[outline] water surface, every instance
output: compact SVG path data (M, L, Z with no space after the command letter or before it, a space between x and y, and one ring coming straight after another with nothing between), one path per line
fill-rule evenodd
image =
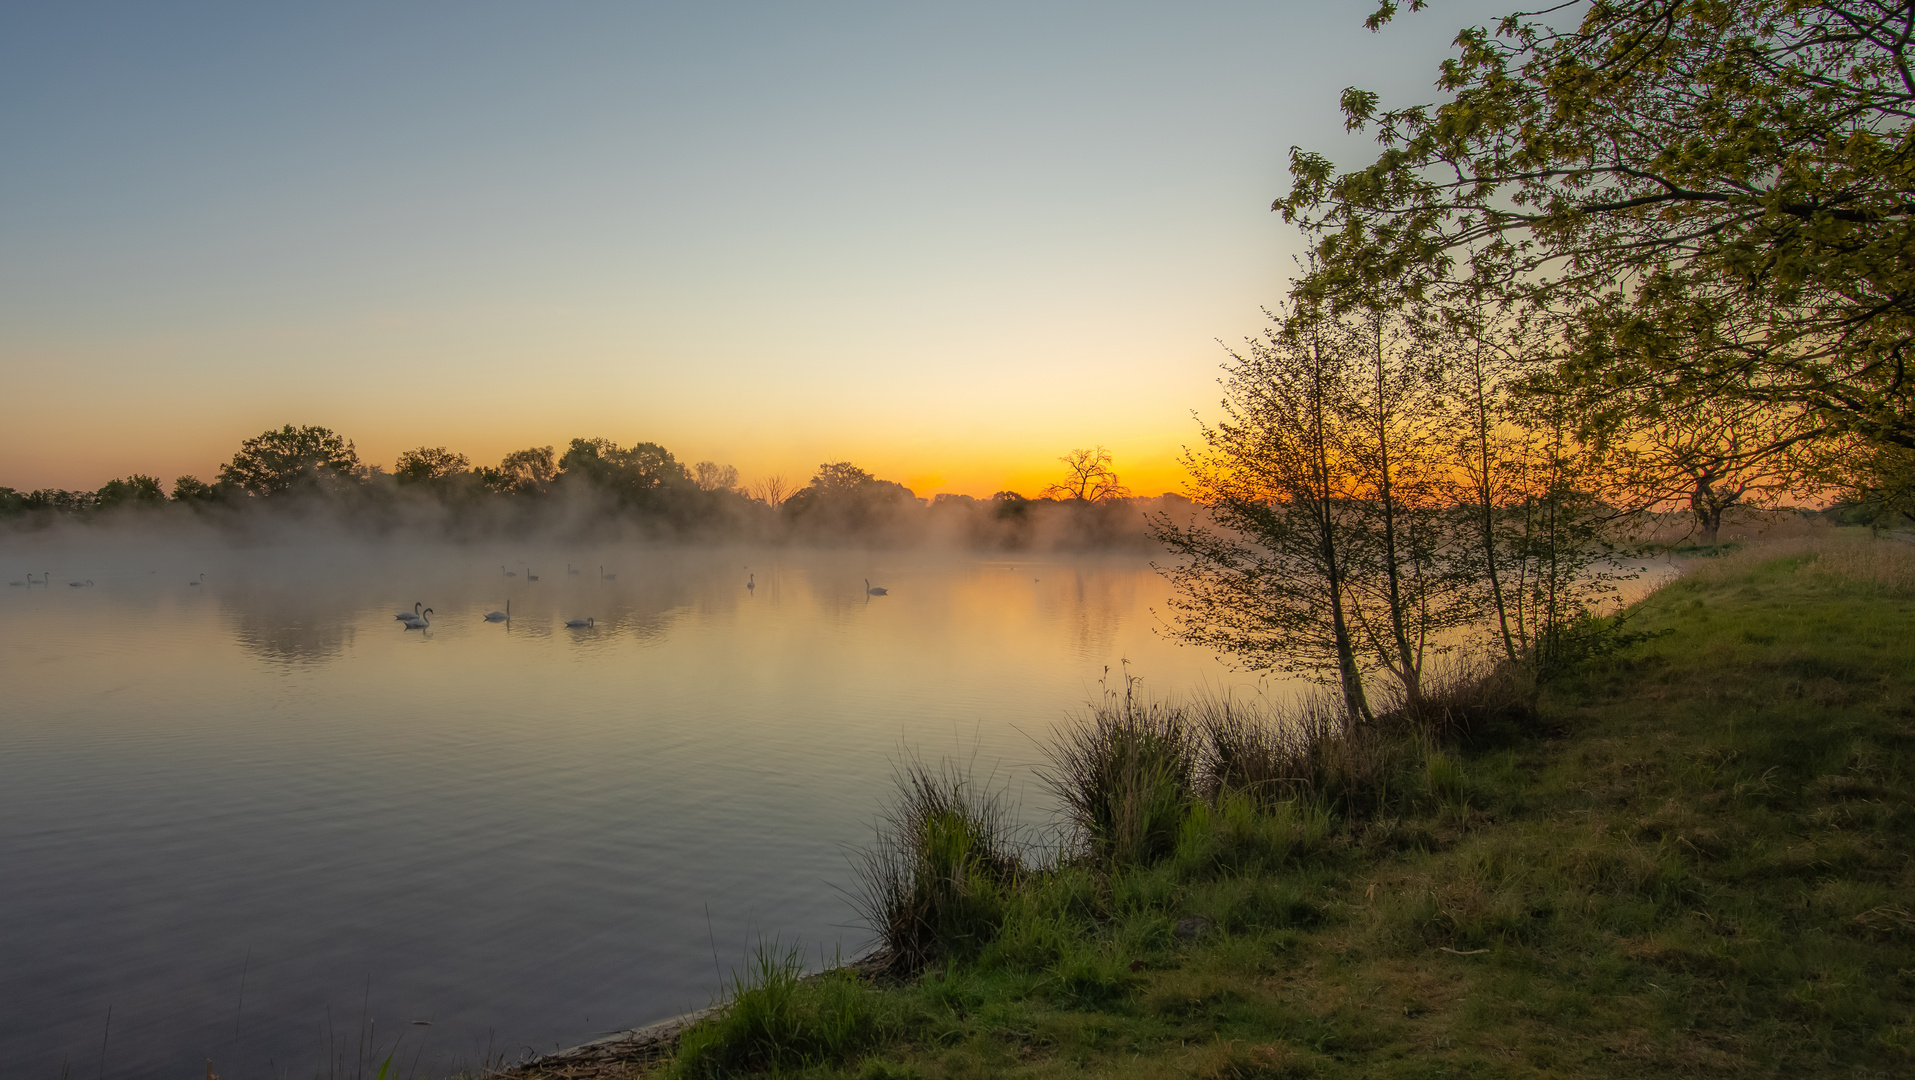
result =
M868 944L841 889L851 884L844 848L867 838L901 748L964 757L1022 793L1028 816L1042 817L1047 798L1029 779L1043 741L1124 659L1154 692L1253 687L1204 653L1174 646L1156 631L1167 590L1142 557L1018 560L924 553L286 543L237 549L207 542L69 535L5 540L0 580L51 570L51 587L0 587L0 1056L8 1076L182 1076L211 1058L226 1076L306 1076L352 1054L363 1031L439 1067L552 1047L704 1005L758 937L803 942L815 958ZM406 630L392 616L420 601L436 609L429 630ZM481 619L511 601L509 625Z

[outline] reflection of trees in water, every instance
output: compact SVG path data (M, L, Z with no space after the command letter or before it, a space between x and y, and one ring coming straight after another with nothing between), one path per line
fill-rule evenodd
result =
M248 652L273 663L318 664L337 658L354 637L353 608L345 599L343 592L315 588L302 590L278 589L254 589L221 595L221 607L232 623L235 639Z
M610 605L604 613L594 613L597 633L636 641L643 645L663 643L675 626L693 609L699 594L696 576L668 569L663 573L647 573L624 583L609 597Z
M1052 565L1039 572L1037 607L1044 618L1059 627L1080 658L1093 661L1107 659L1115 648L1123 622L1136 604L1136 575L1132 573L1114 573L1097 569L1074 568Z

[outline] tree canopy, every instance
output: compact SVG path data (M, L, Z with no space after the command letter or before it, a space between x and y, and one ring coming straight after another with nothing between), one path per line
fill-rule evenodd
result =
M320 483L355 478L361 468L353 443L329 429L315 426L295 427L289 424L245 440L232 459L221 470L218 479L222 484L233 484L255 496L270 496L283 493L303 483Z
M1335 298L1519 306L1549 316L1559 372L1584 387L1647 388L1674 402L1723 395L1805 409L1872 442L1915 448L1915 410L1907 363L1915 317L1915 81L1908 59L1915 6L1868 0L1582 0L1461 32L1436 85L1452 97L1442 104L1383 109L1374 92L1346 89L1342 104L1349 129L1375 131L1384 150L1369 166L1340 173L1325 156L1292 148L1292 190L1273 207L1315 233L1318 258L1305 292ZM1376 29L1396 13L1386 2L1369 21Z
M395 463L394 476L399 484L411 484L441 481L469 470L471 461L464 455L441 447L420 447L402 452Z

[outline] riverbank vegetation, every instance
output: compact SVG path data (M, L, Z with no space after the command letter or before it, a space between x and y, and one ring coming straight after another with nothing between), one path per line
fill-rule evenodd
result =
M1845 531L1704 558L1634 609L1645 637L1535 683L1505 667L1432 684L1419 709L1390 702L1372 722L1352 723L1336 700L1279 714L1226 702L1162 703L1116 693L1062 739L1047 777L1069 829L1046 844L1014 831L998 794L937 766L911 768L864 869L866 912L888 947L882 974L845 969L806 979L795 954L768 947L721 1014L695 1025L668 1059L598 1065L599 1075L1405 1077L1446 1076L1868 1075L1907 1068L1915 1052L1915 922L1908 904L1915 747L1915 550Z

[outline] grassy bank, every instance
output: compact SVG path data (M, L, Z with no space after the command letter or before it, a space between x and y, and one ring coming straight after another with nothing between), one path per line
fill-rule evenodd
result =
M1641 604L1632 628L1667 632L1570 669L1535 690L1533 712L1472 700L1447 724L1408 724L1369 742L1302 737L1256 743L1257 732L1215 712L1146 716L1128 734L1095 729L1058 762L1082 830L1079 856L1039 870L1003 847L986 798L928 772L893 824L893 856L872 863L875 909L919 954L878 979L844 973L801 982L795 960L767 954L726 1015L692 1028L671 1060L611 1067L598 1075L1065 1076L1332 1077L1778 1075L1901 1075L1915 1065L1915 776L1915 560L1908 546L1848 536L1709 559Z

